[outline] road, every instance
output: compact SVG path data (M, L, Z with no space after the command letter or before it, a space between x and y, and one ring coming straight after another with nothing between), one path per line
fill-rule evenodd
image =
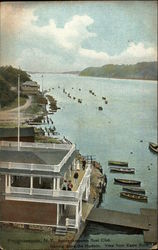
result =
M17 120L18 114L17 116L18 108L17 106L16 108L8 110L2 111L0 111L0 122L12 122ZM21 121L23 121L27 119L29 118L27 116L26 118L26 114L24 115L21 111L25 111L31 104L32 102L32 98L30 95L26 102L23 106L20 106L20 116Z

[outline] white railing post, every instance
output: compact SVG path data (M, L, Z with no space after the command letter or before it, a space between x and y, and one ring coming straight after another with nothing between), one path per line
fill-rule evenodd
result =
M78 230L79 224L79 214L78 209L79 205L77 203L76 208L76 216L75 220L76 218L75 222L75 226Z
M57 226L59 223L59 204L57 204Z
M33 176L31 174L30 181L30 195L32 195L33 187Z
M82 219L82 199L81 197L80 204L80 216Z
M10 193L11 185L11 175L9 173L8 178L8 193Z
M8 181L7 183L8 176L9 175L5 174L5 192L8 193Z
M54 176L53 181L53 190L56 190L56 178Z
M57 190L60 190L60 178L57 178Z

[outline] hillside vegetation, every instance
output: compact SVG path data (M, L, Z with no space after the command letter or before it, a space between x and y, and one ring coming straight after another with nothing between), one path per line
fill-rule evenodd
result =
M87 68L80 72L80 76L86 76L103 77L107 78L134 79L154 80L157 80L157 62L141 62L143 63L138 63L134 65L112 65L114 64L105 65L101 67L91 67Z
M1 66L0 69L0 106L3 107L8 105L16 99L17 95L17 82L18 74L20 74L20 82L22 83L28 80L30 80L30 77L26 72L19 69L14 68L11 66Z

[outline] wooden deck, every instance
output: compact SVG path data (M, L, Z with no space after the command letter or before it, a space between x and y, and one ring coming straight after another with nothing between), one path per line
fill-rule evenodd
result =
M141 213L139 214L128 213L111 210L104 209L98 208L93 208L87 218L87 221L102 223L107 224L115 225L132 228L140 229L144 231L144 242L156 243L157 241L157 211L154 209L140 209Z
M158 242L157 227L158 222L157 211L154 209L140 209L141 213L142 214L147 216L148 218L148 220L149 230L144 230L144 242L151 242L155 243Z
M135 214L120 212L112 210L103 209L97 208L93 208L95 209L92 209L88 217L87 218L88 221L90 221L108 224L114 225L118 225L120 226L136 228L140 229L144 229L148 230L148 219L146 215Z

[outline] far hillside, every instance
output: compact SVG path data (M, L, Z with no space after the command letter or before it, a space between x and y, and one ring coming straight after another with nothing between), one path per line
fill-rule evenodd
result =
M133 79L152 80L157 80L157 62L143 62L132 65L115 65L111 64L105 65L101 67L89 67L80 72L80 76L88 76L101 77L110 78L129 79Z
M1 66L0 69L0 107L2 108L8 105L16 99L17 95L17 84L18 74L20 74L20 77L21 83L27 81L27 80L31 80L30 77L26 72L19 69L17 69L11 66Z

